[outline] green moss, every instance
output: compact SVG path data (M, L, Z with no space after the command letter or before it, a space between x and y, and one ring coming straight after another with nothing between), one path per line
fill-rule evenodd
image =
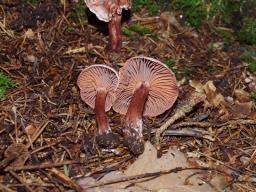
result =
M256 91L254 91L250 93L251 98L255 103L256 101Z
M74 10L73 10L71 14L71 18L74 22L78 24L83 25L86 23L86 9L87 9L85 4L83 0L79 0L79 2L75 4Z
M4 97L4 96L7 92L8 90L17 86L17 83L12 80L6 75L4 73L0 72L0 99Z
M145 7L150 14L153 15L157 14L158 10L159 10L159 6L158 5L155 1L151 0L135 0L133 1L133 5L132 8L134 12L135 10L135 12L140 10L141 8Z
M38 5L40 2L40 0L26 0L26 3L30 4L34 6Z
M66 31L69 33L71 33L75 30L70 26L69 25L66 29Z
M135 32L131 31L130 29L126 27L122 27L121 31L122 29L122 34L127 35L125 36L131 37L135 36Z
M246 18L243 20L243 24L241 28L241 29L236 32L236 35L239 41L249 44L256 44L256 23L255 19L250 18Z
M175 5L178 9L182 9L183 11L184 17L187 22L192 26L197 29L199 28L202 22L207 16L207 12L206 5L204 0L175 0Z
M175 61L176 60L168 59L163 62L163 63L167 65L170 69L174 69L172 68L174 67L176 63Z
M253 73L256 73L256 52L254 51L248 51L244 53L241 57L242 60L248 64L248 66L249 70Z
M213 65L210 63L207 65L207 70L208 74L212 74L215 70Z
M155 33L149 28L145 26L142 26L136 23L125 27L121 27L123 28L121 29L123 34L129 37L133 37L135 36L137 37L143 35L148 35L146 36L150 37L155 40L158 40L158 35Z
M233 33L230 31L224 29L220 27L216 27L215 30L225 41L229 41L235 38L233 38Z
M191 74L191 72L189 68L185 68L182 73L184 77L189 77Z
M153 33L150 28L138 25L139 24L133 24L129 26L129 29L132 31L142 34L142 35L151 34Z

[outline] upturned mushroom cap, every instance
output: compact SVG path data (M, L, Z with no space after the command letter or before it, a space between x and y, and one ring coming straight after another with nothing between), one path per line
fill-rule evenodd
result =
M117 14L121 14L123 8L124 9L130 9L131 7L131 0L85 0L85 2L87 6L90 10L92 12L96 15L98 19L103 21L108 22L112 19L112 16L117 13Z
M176 78L174 74L166 65L155 59L147 57L140 56L138 57L134 57L126 61L124 65L121 69L119 73L120 81L119 85L116 91L116 100L112 108L117 112L122 114L126 114L128 108L134 92L136 88L141 82L145 82L149 87L149 92L147 100L145 104L143 115L146 116L155 116L159 115L167 110L172 107L177 98L179 93L176 81Z
M113 69L107 66L98 64L97 65L93 65L88 67L81 72L78 77L77 83L80 89L80 95L83 101L90 106L90 107L94 109L97 90L106 90L108 93L106 99L105 107L105 111L111 110L110 109L115 99L115 92L119 83L119 78L117 72Z

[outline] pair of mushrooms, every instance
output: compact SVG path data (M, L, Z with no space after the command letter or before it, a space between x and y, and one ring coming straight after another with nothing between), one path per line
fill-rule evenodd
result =
M172 107L178 96L178 89L174 73L164 64L157 60L147 57L140 56L138 57L134 57L126 61L123 67L120 69L119 74L113 69L104 65L93 65L83 70L80 74L77 82L80 89L80 93L82 100L95 110L98 127L98 135L96 138L97 142L105 147L114 147L117 145L118 137L112 132L105 112L109 110L112 106L115 112L125 115L122 130L124 137L124 142L133 154L141 154L144 150L144 144L142 132L143 127L142 116L149 116L151 117L159 115Z
M85 0L85 2L90 11L94 13L100 21L108 22L109 38L109 46L110 50L115 51L119 51L121 47L121 27L122 13L122 9L126 9L126 10L131 8L131 0Z

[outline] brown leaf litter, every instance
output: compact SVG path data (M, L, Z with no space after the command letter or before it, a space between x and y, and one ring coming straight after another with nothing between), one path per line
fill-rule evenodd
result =
M25 1L4 1L0 11L0 70L19 83L19 87L11 90L1 102L0 109L0 159L1 163L0 191L16 191L20 190L35 191L50 191L82 190L76 182L79 178L87 177L100 179L123 170L134 178L127 182L126 190L137 187L143 190L148 187L158 187L151 182L152 178L165 180L172 176L179 185L171 185L181 190L200 182L200 186L194 185L198 189L208 186L210 190L220 187L228 191L255 191L256 156L255 141L256 130L255 105L247 95L255 88L255 74L248 74L246 66L240 59L241 47L238 43L228 44L210 30L207 25L203 26L201 32L197 32L181 23L175 17L175 13L166 13L152 18L144 9L137 13L133 13L131 20L122 25L129 27L132 23L150 28L153 32L147 35L137 34L131 37L123 36L123 45L119 54L106 51L108 38L96 28L85 21L76 23L71 17L76 5L67 0L65 6L51 1L46 1L38 6L25 5ZM157 153L163 156L157 160L155 150L144 152L152 155L146 159L134 157L122 144L115 149L109 150L103 149L96 145L94 136L96 131L94 112L81 101L76 83L78 75L82 69L93 64L105 64L118 70L127 59L139 55L143 55L163 61L176 60L173 68L180 83L180 95L176 105L164 114L155 118L144 118L144 139L150 141L155 145L155 133L178 111L188 103L195 103L186 110L180 110L183 114L170 123L164 130L176 130L176 135L161 134L160 149ZM146 172L159 171L159 165L150 163L154 162L163 161L166 167L174 165L171 174L155 173L142 180L151 180L138 183L133 179L140 173L145 176ZM115 133L119 134L122 143L122 134L120 123L123 117L109 110L110 125ZM198 130L202 134L210 136L213 140L191 134L179 136L180 130ZM177 166L186 166L197 167L196 171L177 169ZM195 94L201 95L197 101L188 99ZM222 170L226 173L221 176L216 176L216 170ZM139 163L140 167L132 172L129 168ZM215 46L213 50L209 49L212 42ZM36 21L30 15L36 15ZM175 145L175 151L170 151ZM193 82L191 88L189 80ZM183 153L190 155L184 157ZM180 161L175 161L178 156ZM202 167L209 168L205 171ZM170 186L158 186L164 188ZM10 150L14 146L15 150Z

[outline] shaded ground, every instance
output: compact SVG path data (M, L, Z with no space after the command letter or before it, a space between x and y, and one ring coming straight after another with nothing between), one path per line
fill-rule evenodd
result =
M12 3L3 4L1 12L1 23L6 24L1 26L0 69L19 83L19 87L13 90L1 101L0 116L0 128L1 190L6 190L2 185L7 186L8 190L47 191L63 191L70 188L77 188L61 179L60 173L64 172L68 177L75 179L86 175L101 176L112 170L124 168L136 159L126 148L121 145L117 149L109 151L98 148L93 139L95 128L94 112L81 101L76 83L77 76L82 69L92 64L103 63L117 69L130 57L140 55L149 56L169 63L175 71L180 82L180 95L175 109L193 92L193 88L189 86L189 80L199 80L203 83L212 80L220 93L225 97L238 99L241 103L248 102L248 97L244 100L235 95L235 89L243 89L249 93L253 88L246 80L251 75L246 72L246 66L239 58L243 50L239 44L228 45L206 27L203 28L202 33L198 33L184 26L180 29L166 28L166 24L162 23L158 17L151 17L144 10L134 14L130 21L123 26L135 23L151 28L152 33L144 35L137 33L131 37L123 36L123 46L120 53L110 53L106 50L108 38L91 25L76 23L71 19L75 4L67 4L65 9L61 5L48 2L36 8L30 5ZM194 110L179 122L189 122L185 127L194 127L190 122L195 122L198 127L200 123L210 123L203 128L215 138L215 142L191 137L165 137L162 143L163 152L171 146L176 146L185 152L201 151L200 157L206 164L216 168L220 164L235 168L234 173L229 175L230 191L253 191L256 186L246 178L253 176L255 185L256 165L255 140L256 135L255 122L245 123L245 119L255 119L255 103L244 111L239 107L235 107L224 115L220 112L224 108L216 107L205 108L201 105L197 106ZM159 128L171 115L173 109L156 118L145 118L145 135L145 139L153 140L154 129ZM121 135L121 116L112 111L108 112L113 130ZM15 143L25 144L14 146L12 150L6 151L7 147ZM232 119L240 119L240 122L232 124ZM242 183L237 181L240 176L244 178ZM50 163L43 168L43 163ZM174 60L176 64L170 64ZM15 169L17 165L20 170Z

